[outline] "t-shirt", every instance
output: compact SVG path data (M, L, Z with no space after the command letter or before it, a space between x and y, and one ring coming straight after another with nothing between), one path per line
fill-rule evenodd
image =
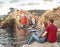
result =
M46 28L47 34L48 32L47 40L48 42L52 42L52 43L57 41L57 27L55 25L51 24Z
M27 24L27 20L26 16L22 16L24 17L21 17L21 24Z
M36 19L32 18L32 23L35 24L35 20Z

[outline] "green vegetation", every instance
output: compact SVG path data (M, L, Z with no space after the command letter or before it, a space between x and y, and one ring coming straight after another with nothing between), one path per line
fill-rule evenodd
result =
M35 13L39 16L47 10L30 10L27 12L34 13Z

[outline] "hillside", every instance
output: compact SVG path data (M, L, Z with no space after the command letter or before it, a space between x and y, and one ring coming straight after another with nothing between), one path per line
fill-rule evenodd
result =
M49 18L52 18L56 21L54 22L57 27L60 28L60 7L57 8L52 10L48 10L41 15L40 20L40 21L44 22L42 21L47 21L47 23Z
M47 10L30 10L27 12L34 13L35 13L39 16L45 12Z

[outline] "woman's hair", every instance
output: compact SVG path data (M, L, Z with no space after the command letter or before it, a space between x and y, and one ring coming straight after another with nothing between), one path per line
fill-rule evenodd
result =
M45 27L47 27L48 26L47 22L43 22Z

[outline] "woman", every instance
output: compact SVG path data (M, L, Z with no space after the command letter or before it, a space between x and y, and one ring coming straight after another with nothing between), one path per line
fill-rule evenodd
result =
M36 41L40 43L41 42L42 43L46 41L47 35L43 37L40 36L44 33L44 32L46 28L48 25L45 21L44 23L43 21L41 31L40 32L36 32L36 33L32 35L28 42L28 44L30 44L34 41Z

